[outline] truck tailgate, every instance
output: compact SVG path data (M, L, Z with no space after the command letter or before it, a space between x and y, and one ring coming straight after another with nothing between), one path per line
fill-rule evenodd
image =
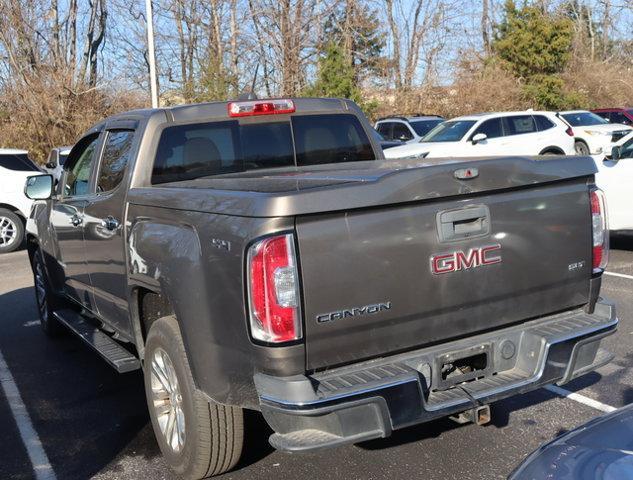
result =
M583 304L588 301L591 272L591 220L586 177L569 180L427 201L297 217L296 225L304 300L305 333L308 369L319 369L400 351L500 327Z

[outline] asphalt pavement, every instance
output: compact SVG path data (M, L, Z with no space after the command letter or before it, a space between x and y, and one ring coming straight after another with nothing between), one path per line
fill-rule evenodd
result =
M7 398L0 388L0 479L142 479L175 479L163 462L151 429L145 403L142 378L139 372L119 375L77 339L69 335L52 340L45 337L39 327L26 251L0 255L0 360L4 360L25 409L22 415L15 415L16 397ZM445 419L395 432L391 437L313 454L283 454L275 451L266 443L270 430L258 413L248 412L245 453L236 470L220 477L224 479L303 479L503 479L525 456L542 443L602 413L599 408L618 407L633 402L633 354L630 348L633 330L633 237L612 238L610 274L604 276L602 295L616 301L620 323L619 331L603 343L617 355L612 363L565 386L566 390L579 394L583 403L542 389L493 404L491 425L457 425ZM28 457L35 444L45 455L45 462ZM34 436L23 442L25 420L31 424ZM586 399L600 402L590 407Z

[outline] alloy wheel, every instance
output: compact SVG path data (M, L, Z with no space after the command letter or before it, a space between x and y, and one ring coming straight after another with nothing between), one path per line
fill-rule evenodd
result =
M0 247L7 247L12 244L16 240L18 231L17 226L12 219L8 218L9 217L0 216Z
M152 403L159 427L165 441L175 453L179 453L184 446L186 437L185 424L185 419L182 402L182 396L179 384L173 364L167 353L162 348L157 348L153 353L151 361L151 379Z

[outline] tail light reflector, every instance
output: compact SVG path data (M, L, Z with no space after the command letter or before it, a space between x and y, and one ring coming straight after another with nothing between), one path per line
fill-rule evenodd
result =
M605 270L608 262L609 246L609 233L607 225L607 215L605 198L603 193L599 188L591 191L590 195L591 205L592 227L592 259L593 273L600 273Z
M228 113L230 117L238 117L262 115L281 114L286 114L295 112L295 106L293 101L289 99L275 99L273 100L261 100L237 102L232 102L228 103Z
M278 343L296 340L302 337L300 318L298 274L297 270L293 234L285 234L263 239L251 246L248 253L247 267L251 333L254 339L271 343Z

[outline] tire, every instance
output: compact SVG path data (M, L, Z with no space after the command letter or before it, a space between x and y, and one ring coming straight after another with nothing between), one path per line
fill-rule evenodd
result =
M45 268L41 251L38 247L33 256L32 265L34 277L34 288L41 328L49 336L54 337L59 335L64 331L63 327L53 315L53 312L62 306L62 300L53 294Z
M11 252L20 247L23 243L25 231L24 224L21 218L13 212L7 209L0 208L0 254Z
M590 155L590 151L588 145L583 141L576 141L574 145L575 151L577 155Z
M148 334L145 349L144 376L146 396L152 424L159 446L167 463L180 476L189 480L196 480L224 473L234 467L241 456L244 432L242 409L209 402L195 386L177 321L173 316L161 318L153 323Z
M539 154L539 155L550 156L560 156L565 154L557 149L553 149L549 148Z

